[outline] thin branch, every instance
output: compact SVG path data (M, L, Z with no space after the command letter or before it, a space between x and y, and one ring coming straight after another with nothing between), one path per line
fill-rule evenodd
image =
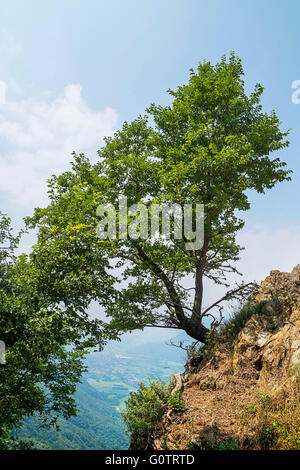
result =
M173 340L170 340L168 344L167 342L166 345L171 346L175 346L173 347L179 348L185 351L189 351L190 347L191 346L184 347L184 343L188 340L185 340L179 341L179 344L176 344L171 341Z
M173 329L179 330L182 329L180 326L170 325L166 325L150 324L146 324L142 325L143 328L148 327L158 328Z
M243 292L244 290L257 287L256 283L252 282L249 283L245 284L244 284L236 289L229 291L222 297L217 301L207 308L201 313L201 316L207 316L206 314L213 308L217 306L222 302L230 299L233 298Z

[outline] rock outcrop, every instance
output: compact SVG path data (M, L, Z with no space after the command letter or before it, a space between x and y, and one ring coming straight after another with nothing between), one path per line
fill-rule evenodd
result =
M234 346L233 363L233 371L237 372L250 363L254 365L259 373L258 383L262 385L275 384L287 378L297 376L300 362L300 264L289 273L277 271L271 271L270 275L262 282L258 290L253 297L255 301L268 300L260 315L254 315L240 333Z
M170 414L169 410L165 410L148 438L147 448L160 449L188 449L233 448L249 449L274 448L278 449L292 448L300 449L300 404L299 400L300 362L300 264L289 273L274 271L263 281L250 300L252 303L265 301L260 312L252 316L231 344L223 343L218 344L207 361L194 361L197 367L185 374L183 380L183 398L185 406L182 411Z

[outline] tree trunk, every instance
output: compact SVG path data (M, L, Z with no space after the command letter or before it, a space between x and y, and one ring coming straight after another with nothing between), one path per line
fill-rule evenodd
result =
M205 344L207 343L207 335L209 331L208 327L207 329L200 321L195 322L192 318L188 320L184 328L187 334L192 337L192 338Z
M196 268L195 283L195 295L192 315L190 319L187 320L185 330L191 337L205 344L207 341L207 334L209 330L202 323L202 315L201 317L203 294L203 269L201 263L199 263Z

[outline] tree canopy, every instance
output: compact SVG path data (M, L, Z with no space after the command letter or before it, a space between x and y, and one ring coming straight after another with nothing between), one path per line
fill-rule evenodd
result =
M29 262L26 255L15 256L15 252L22 234L14 237L10 225L10 219L0 213L0 339L6 345L5 363L0 365L0 448L10 448L14 445L10 438L12 428L20 425L25 416L37 416L44 426L55 425L58 417L69 418L77 413L73 395L84 369L83 357L91 346L102 347L106 338L100 334L101 325L91 321L71 307L63 307L57 300L53 300L39 288L39 276L34 264Z
M52 301L85 312L92 299L99 303L99 311L107 315L106 331L117 333L147 327L165 327L185 330L193 339L206 343L208 329L204 324L205 318L211 317L214 325L218 323L223 301L249 295L253 284L236 286L209 306L203 306L203 279L207 278L226 286L228 273L236 272L235 263L239 258L241 249L236 240L237 233L245 224L237 214L250 208L249 189L262 194L277 183L290 179L290 171L277 155L277 151L287 146L287 132L280 129L281 124L275 112L265 113L260 103L263 88L259 83L248 96L245 90L241 61L233 52L228 59L224 55L220 62L214 65L206 61L199 64L197 70L191 70L188 83L169 91L172 102L167 106L152 105L146 110L146 114L129 123L125 122L122 129L106 139L94 165L82 154L75 154L71 169L49 180L49 205L43 209L36 209L33 217L27 219L28 227L38 228L38 240L30 257L30 263L37 274L39 289ZM98 205L113 205L118 220L122 219L118 208L120 197L126 197L129 205L143 203L149 212L154 204L176 204L183 209L186 204L191 204L194 211L197 204L204 204L204 235L202 248L186 249L187 236L177 240L173 233L168 241L158 237L110 237L100 240L95 230L100 220L96 213ZM129 213L127 222L133 222L136 214ZM190 281L187 288L185 280L187 275Z

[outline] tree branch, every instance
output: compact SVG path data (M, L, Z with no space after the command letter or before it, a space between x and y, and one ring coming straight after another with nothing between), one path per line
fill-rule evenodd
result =
M240 286L236 289L229 291L222 297L217 301L212 304L201 313L201 316L207 316L207 312L208 312L213 308L219 305L221 302L232 299L232 298L236 298L236 296L242 295L243 291L246 290L252 291L252 290L257 287L257 284L253 282L249 282L251 283L244 284ZM253 289L251 289L252 286Z
M185 329L187 319L184 313L183 307L179 296L172 282L168 278L167 276L161 268L147 255L138 243L135 243L135 246L141 258L147 263L153 274L161 280L165 286L170 296L170 298L175 307L175 314L179 322L183 329Z

